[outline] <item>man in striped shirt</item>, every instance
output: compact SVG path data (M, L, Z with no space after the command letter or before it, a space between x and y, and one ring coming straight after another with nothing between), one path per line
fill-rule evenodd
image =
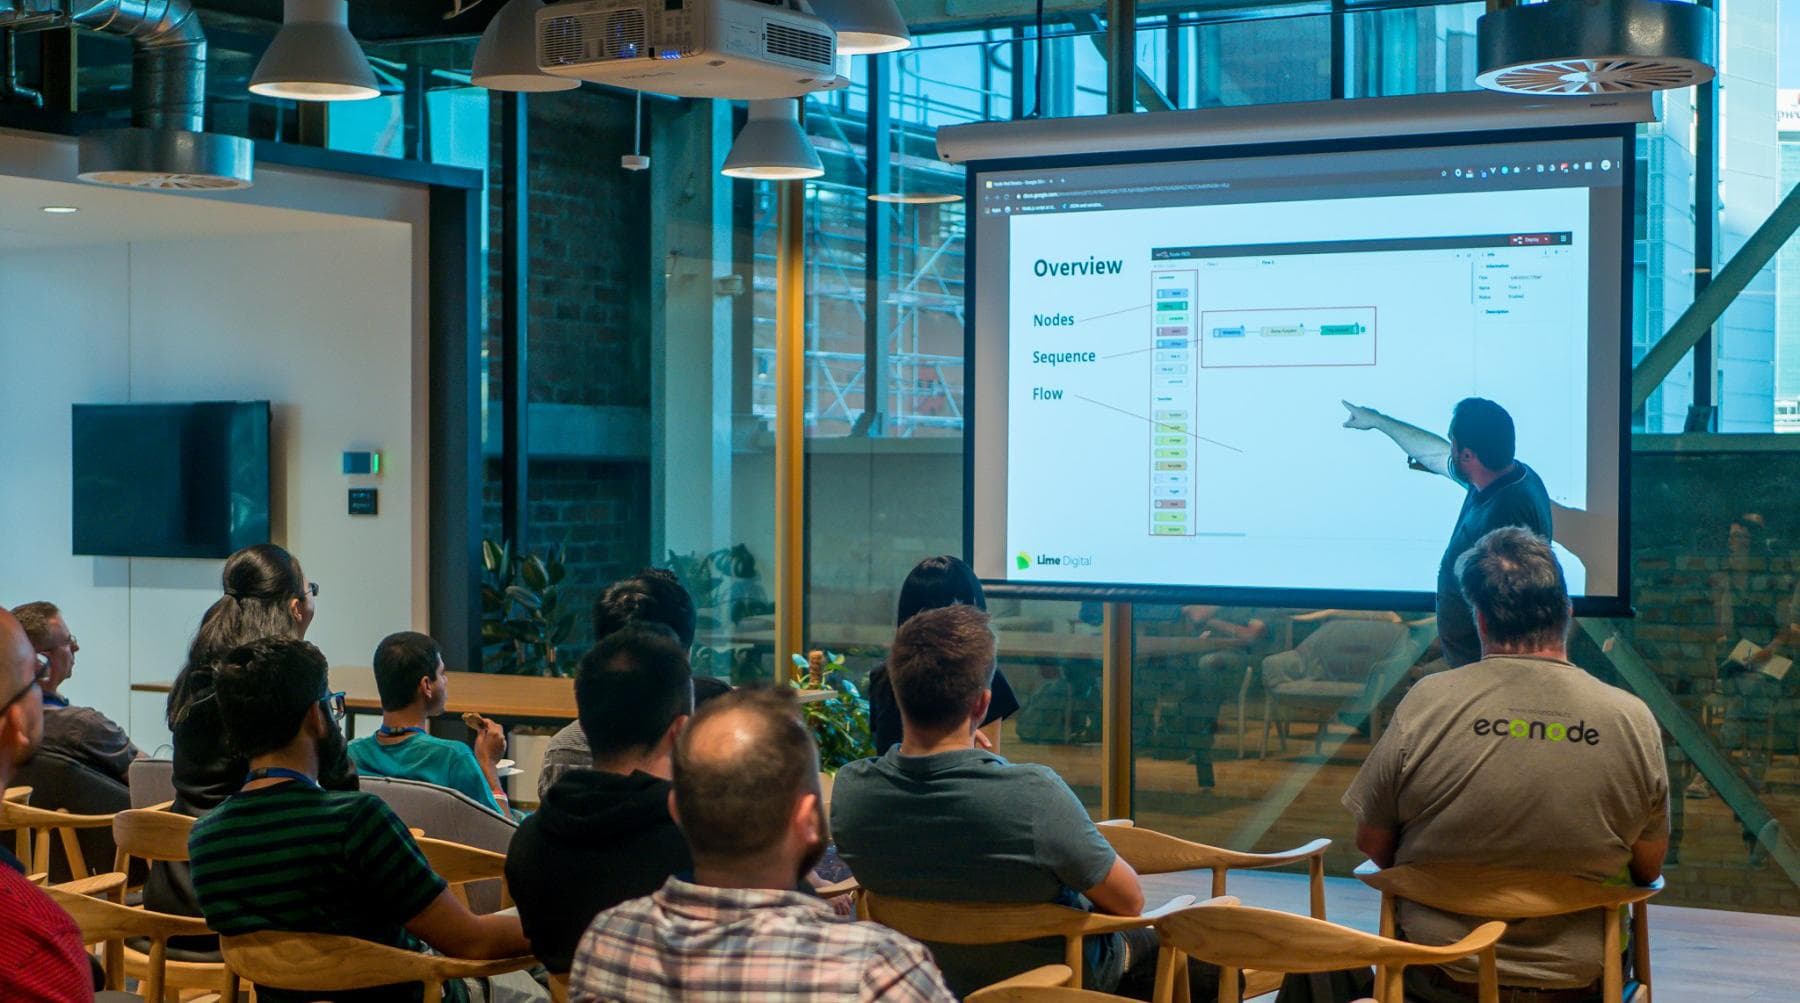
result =
M692 880L671 876L659 891L598 914L575 951L570 997L579 1003L665 1003L693 999L734 999L773 1003L939 1003L953 999L924 946L882 926L840 921L825 902L795 889L821 856L830 838L821 805L817 750L789 690L749 689L711 700L676 741L671 808L690 846L694 863Z
M443 954L466 958L497 958L529 953L516 916L473 916L432 871L404 825L382 801L368 793L321 790L317 778L320 762L339 759L344 741L339 725L343 695L329 693L326 658L312 644L289 638L268 638L236 649L216 673L215 696L227 735L252 767L242 789L194 825L189 844L193 884L207 924L225 937L269 930L343 935L418 951L422 941ZM342 1003L399 1003L419 1000L422 988L415 984L336 994L257 988L261 1003L332 1000ZM463 1000L462 986L452 983L446 998Z

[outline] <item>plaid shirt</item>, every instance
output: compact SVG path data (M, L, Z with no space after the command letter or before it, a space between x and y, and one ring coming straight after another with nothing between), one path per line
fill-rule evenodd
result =
M838 920L827 903L803 893L760 889L728 889L697 885L672 877L655 893L600 913L586 931L575 954L571 978L571 999L577 1003L670 1003L677 1001L804 1003L856 1001L892 1003L947 1003L953 999L924 946L882 926Z

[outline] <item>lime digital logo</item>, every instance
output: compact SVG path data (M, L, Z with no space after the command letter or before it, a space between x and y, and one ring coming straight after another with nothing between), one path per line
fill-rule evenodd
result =
M1016 565L1019 570L1028 570L1031 566L1032 561L1030 555L1026 552L1019 552L1016 556Z

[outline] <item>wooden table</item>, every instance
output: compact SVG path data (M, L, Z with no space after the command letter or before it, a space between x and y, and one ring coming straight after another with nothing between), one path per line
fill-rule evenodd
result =
M445 673L449 681L448 715L473 712L496 718L525 719L566 722L577 717L573 678L494 674L454 671ZM331 690L345 692L347 708L353 712L381 713L381 705L372 667L335 665L328 670ZM169 681L134 683L130 689L135 692L168 693L173 685ZM817 702L831 697L833 690L800 690L801 703Z

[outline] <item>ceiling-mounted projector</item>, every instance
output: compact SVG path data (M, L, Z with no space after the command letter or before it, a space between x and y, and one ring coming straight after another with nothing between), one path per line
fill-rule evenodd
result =
M568 0L549 4L537 12L536 49L538 66L548 74L679 96L743 99L795 98L828 85L834 80L835 33L827 23L810 13L802 0L777 5L751 0Z

